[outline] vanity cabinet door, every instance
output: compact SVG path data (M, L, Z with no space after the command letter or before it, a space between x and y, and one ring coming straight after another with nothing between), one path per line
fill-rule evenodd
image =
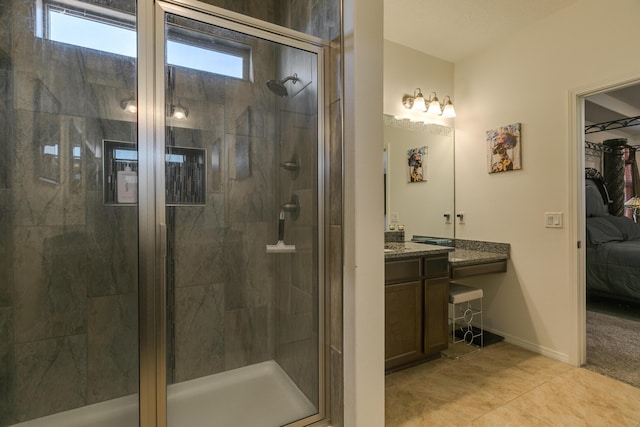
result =
M436 354L448 347L448 294L449 278L430 279L425 281L424 309L425 321L424 350L427 355Z
M423 288L421 280L385 286L385 370L417 360L423 357Z

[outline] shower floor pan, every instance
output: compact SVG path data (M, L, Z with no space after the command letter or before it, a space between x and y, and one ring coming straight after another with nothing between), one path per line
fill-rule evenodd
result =
M171 385L167 388L168 401L167 426L208 427L253 427L280 426L316 413L316 409L275 361L269 361ZM132 395L90 405L13 425L14 427L138 427L138 395Z

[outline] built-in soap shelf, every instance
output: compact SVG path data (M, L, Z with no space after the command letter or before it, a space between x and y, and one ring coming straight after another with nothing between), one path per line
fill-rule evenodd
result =
M183 147L167 146L165 157L165 200L167 206L192 205L206 205L206 151L203 149ZM103 189L105 205L137 205L138 169L137 150L135 144L121 141L103 140Z

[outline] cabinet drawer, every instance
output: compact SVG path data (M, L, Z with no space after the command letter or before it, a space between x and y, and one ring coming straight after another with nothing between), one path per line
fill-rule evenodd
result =
M431 258L426 258L424 265L424 276L428 278L448 277L449 273L449 266L448 255L443 256Z
M389 261L385 263L385 283L393 283L414 280L421 276L420 265L420 258L411 259L398 261Z
M451 278L456 279L472 276L486 274L503 272L507 271L507 261L497 261L495 262L472 265L457 267L452 268L451 274Z

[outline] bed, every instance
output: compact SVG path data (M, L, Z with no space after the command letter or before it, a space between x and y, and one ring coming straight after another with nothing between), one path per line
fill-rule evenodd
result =
M628 301L640 302L640 225L635 223L629 218L610 215L608 211L606 188L596 180L587 179L585 190L586 214L586 278L588 294L608 297Z

